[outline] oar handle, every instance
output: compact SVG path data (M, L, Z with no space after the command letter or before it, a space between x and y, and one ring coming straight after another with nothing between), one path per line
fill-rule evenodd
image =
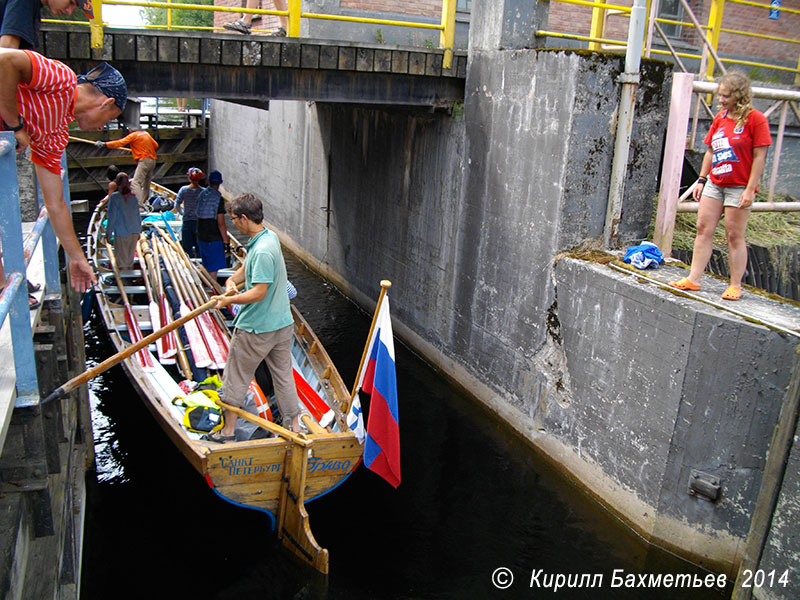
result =
M88 370L70 380L52 392L39 403L44 404L60 398L71 392L76 387L86 382L142 349L148 346L155 341L206 311L214 307L216 300L212 299L189 313L166 326L154 332ZM232 295L236 292L232 290L223 295Z
M80 142L89 144L94 145L95 141L90 140L76 137L72 136L68 136L70 141ZM132 153L132 150L128 148L120 147L122 148L116 148L116 149L125 151L131 153Z
M267 430L303 447L309 447L312 442L306 438L303 434L297 434L242 409L229 404L218 399L214 401L227 411L230 411L239 416Z

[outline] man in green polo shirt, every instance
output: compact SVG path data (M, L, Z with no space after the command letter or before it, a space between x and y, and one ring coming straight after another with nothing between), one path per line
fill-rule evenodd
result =
M232 199L229 210L235 226L250 238L244 263L226 282L226 291L235 290L240 283L245 282L244 292L230 296L214 296L218 309L234 304L243 305L234 321L234 330L223 378L221 397L225 402L238 407L243 406L248 387L260 362L265 361L272 375L276 398L283 420L283 426L295 432L300 432L300 409L292 371L291 344L293 332L293 320L287 292L287 274L278 236L263 225L263 208L260 200L251 194L244 194ZM235 441L236 415L226 414L223 429L208 436L210 440L221 443Z

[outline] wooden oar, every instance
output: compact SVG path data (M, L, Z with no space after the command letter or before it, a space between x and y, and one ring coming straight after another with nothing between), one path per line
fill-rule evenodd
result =
M71 136L68 136L70 141L80 142L89 144L94 145L95 141L90 140ZM131 153L132 151L131 149L123 147L119 148L116 148L116 149L124 151Z
M159 305L156 303L153 289L155 282L151 281L154 277L152 270L153 251L149 246L145 247L146 243L146 237L142 234L137 242L137 246L139 250L140 262L140 266L143 272L143 278L147 292L149 302L148 306L153 332L161 328L161 318ZM159 339L156 345L160 364L175 364L175 351L168 355L167 341L171 334L169 334Z
M158 246L154 240L151 244L153 251L153 265L155 286L158 292L159 314L159 324L163 329L172 319L172 315L167 303L164 287L161 269L161 263L158 250ZM177 353L179 345L177 332L173 332L163 338L165 347L164 354L166 357L170 357Z
M124 288L124 283L117 266L114 251L106 239L105 244L109 258L122 299L126 322L131 343L138 343L143 337L135 315L131 306ZM154 367L152 356L146 348L136 355L142 367L146 370L152 370Z
M213 362L212 358L200 331L198 324L194 321L189 321L184 329L185 329L196 366L203 368L211 367ZM182 284L177 275L167 246L160 242L156 242L159 244L159 251L160 255L163 260L172 281L173 287L178 298L181 317L192 312L188 307L185 301L185 296L183 292Z
M229 411L275 434L303 447L308 447L312 444L312 440L308 440L304 434L300 434L294 433L282 427L250 413L242 409L229 404L218 399L214 401L227 411Z
M210 368L217 369L223 369L227 360L227 350L221 347L214 338L209 327L210 319L208 312L197 319L197 325L199 333L211 359L212 364ZM173 269L184 294L184 301L188 310L192 310L195 306L194 295L190 278L188 274L178 258L170 248L166 248L165 251L169 256Z
M190 322L199 315L214 307L216 303L213 299L158 331L152 333L144 338L70 380L49 394L40 404L44 404L62 397L81 385L144 348L168 333ZM236 292L230 291L224 295L231 295Z
M200 283L196 268L188 258L180 245L168 238L164 232L159 232L166 242L166 249L173 261L172 266L176 273L182 275L181 283L183 284L187 307L191 310L195 304L202 304L203 291ZM212 361L218 369L222 369L227 362L229 343L226 333L222 332L217 321L208 314L198 319L198 328L211 356Z
M202 332L208 341L212 355L217 363L226 364L229 348L229 338L227 332L210 313L206 313L198 322ZM188 258L181 248L178 257L181 261L180 269L184 276L190 298L189 307L201 304L208 298L203 288L197 267Z

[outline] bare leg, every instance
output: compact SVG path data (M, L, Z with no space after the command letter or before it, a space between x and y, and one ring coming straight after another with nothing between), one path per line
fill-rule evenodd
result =
M252 23L253 14L251 13L243 13L242 20L249 29ZM248 9L258 9L260 4L260 0L247 0L246 7Z
M710 259L713 249L713 235L722 213L723 206L722 202L706 196L701 196L697 219L697 234L695 239L691 269L688 278L692 283L699 285L703 273Z
M284 11L288 10L288 0L273 0L274 5L276 10ZM281 26L286 31L288 31L288 21L287 17L283 16L279 17Z
M725 221L726 235L729 248L730 285L740 288L742 279L747 265L747 249L745 239L745 230L750 214L750 210L733 207L725 207Z

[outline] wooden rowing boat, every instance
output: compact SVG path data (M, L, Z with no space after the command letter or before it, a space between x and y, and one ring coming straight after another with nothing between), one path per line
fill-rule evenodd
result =
M224 444L206 441L183 426L183 408L171 402L176 396L186 396L179 383L192 374L183 359L193 357L192 348L177 347L178 360L159 361L155 343L146 351L151 360L143 361L138 352L121 363L150 410L174 444L218 496L231 503L266 513L284 546L323 573L328 573L328 551L319 546L311 531L305 503L324 495L338 486L355 470L361 459L362 447L340 410L348 405L349 394L338 372L315 334L296 308L292 305L295 327L292 349L296 381L307 434L294 434L274 423L264 423L274 437ZM106 243L102 212L95 211L90 221L87 239L87 251L98 273L97 306L111 340L119 352L129 346L132 335L129 325L131 317L145 336L154 328L151 308L159 279L152 265L156 256L165 275L166 255L177 258L177 244L168 245L164 234L152 234L158 241L142 239L135 268L114 273L111 246ZM174 264L176 279L185 278L179 286L195 295L214 293L207 272L191 261L185 260L180 269ZM213 327L213 323L227 323L220 311L213 311L202 326ZM328 424L320 416L330 409L336 417ZM155 251L151 255L146 248L148 242ZM221 336L229 336L225 328ZM126 305L129 319L126 323Z

